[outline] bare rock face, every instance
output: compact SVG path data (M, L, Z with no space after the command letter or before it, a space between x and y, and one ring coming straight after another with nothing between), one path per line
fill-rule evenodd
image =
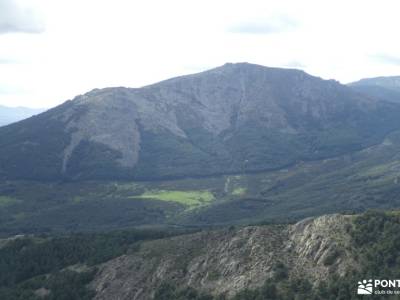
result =
M121 256L102 265L92 285L98 300L107 299L152 299L154 292L162 282L171 282L180 287L188 286L215 295L224 294L230 298L242 289L260 287L266 280L274 275L276 263L279 262L286 266L289 276L307 278L316 285L334 274L341 276L355 263L349 252L349 238L346 227L351 226L351 216L331 215L306 220L294 225L282 226L260 226L248 227L237 230L224 230L200 233L144 243L137 253Z
M140 147L140 135L138 126L136 122L137 114L135 107L130 101L123 97L119 96L118 91L110 90L102 93L93 92L89 95L82 96L76 99L73 107L64 112L63 117L66 121L66 130L71 136L70 142L64 150L63 156L62 173L66 172L68 161L76 147L84 140L103 144L123 154L117 161L121 166L128 167L133 167L136 163L138 159ZM79 110L84 111L82 116L78 118L73 118L74 114Z
M317 281L326 279L332 269L333 264L336 273L341 276L345 274L349 265L354 265L353 259L347 250L350 244L350 236L347 234L351 225L352 216L338 215L328 215L323 217L306 219L290 227L290 241L287 246L295 253L296 264L293 272L300 276L304 272L311 275L313 279Z

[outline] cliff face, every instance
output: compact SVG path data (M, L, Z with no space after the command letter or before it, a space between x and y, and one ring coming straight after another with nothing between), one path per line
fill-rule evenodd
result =
M144 243L135 253L119 257L102 265L91 286L96 292L96 300L109 299L152 299L154 293L163 282L171 283L179 287L191 287L198 291L214 295L222 294L231 297L244 288L258 288L268 279L276 275L279 267L284 268L290 278L306 278L315 285L335 274L341 276L345 275L350 266L355 267L355 262L350 252L350 238L347 232L352 225L352 216L330 215L316 218L310 218L293 225L277 226L253 226L235 230L220 230L200 233Z

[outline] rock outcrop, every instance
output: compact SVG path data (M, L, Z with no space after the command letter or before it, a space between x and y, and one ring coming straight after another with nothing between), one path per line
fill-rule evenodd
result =
M289 277L306 278L315 285L333 275L343 276L355 263L350 250L348 230L352 223L352 216L329 215L315 218L310 218L293 225L277 226L254 226L238 229L210 231L144 243L137 252L119 257L103 264L91 286L96 292L96 299L144 300L152 299L155 290L164 282L170 282L180 287L191 287L197 290L214 295L224 294L230 298L242 289L259 287L267 280L273 277L278 263L286 267Z

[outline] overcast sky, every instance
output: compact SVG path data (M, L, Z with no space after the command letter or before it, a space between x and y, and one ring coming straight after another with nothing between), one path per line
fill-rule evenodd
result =
M399 1L338 0L334 1L308 0L295 1L249 0L245 1L225 0L142 0L0 0L0 104L12 106L51 107L92 89L113 86L138 87L175 76L197 72L218 66L228 62L249 62L269 66L299 68L311 74L327 79L333 78L345 83L367 77L386 75L400 75Z

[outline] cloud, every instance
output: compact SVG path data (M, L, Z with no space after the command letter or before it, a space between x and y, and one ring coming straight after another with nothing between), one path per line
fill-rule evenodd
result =
M9 58L1 58L0 56L0 65L16 64L22 63L20 61L15 59Z
M23 88L17 86L5 85L0 85L0 94L3 95L21 94L26 93L26 90Z
M26 6L21 4L15 0L0 0L0 34L21 32L26 33L40 33L44 31L44 23L37 10L32 7Z
M248 20L244 21L234 24L228 28L228 32L234 33L245 34L271 34L290 31L298 27L298 22L290 17L279 15L281 16L273 16L268 18L255 20Z
M306 67L306 65L299 61L295 60L291 61L285 64L284 67L300 69L305 69Z
M376 55L372 55L371 58L381 63L393 65L400 66L400 58L399 56L395 56L384 54L374 54Z

